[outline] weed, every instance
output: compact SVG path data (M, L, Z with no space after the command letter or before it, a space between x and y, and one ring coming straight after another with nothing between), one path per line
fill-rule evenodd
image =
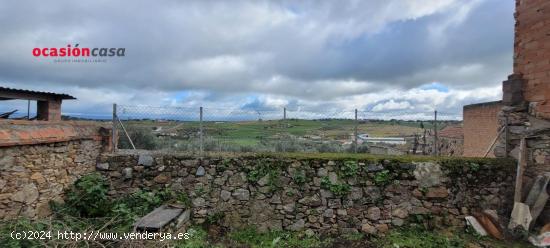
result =
M231 160L229 159L224 159L221 164L217 165L216 170L217 171L215 172L222 173L227 170L227 169L231 164Z
M268 180L267 185L270 189L271 193L277 190L282 186L279 185L280 171L280 166L273 164L269 161L263 159L259 159L256 164L252 169L248 169L247 173L247 177L248 181L252 183L256 183L265 176L268 176Z
M422 229L409 228L407 229L398 229L393 231L384 239L379 241L381 247L388 248L400 247L417 248L445 248L466 247L465 241L455 236L448 237L439 233L422 230Z
M343 163L344 164L340 166L339 171L342 176L346 178L349 177L355 176L357 175L359 171L359 167L357 161L352 160L348 160Z
M275 247L305 248L312 247L319 247L323 246L323 242L317 237L305 237L298 233L282 231L273 231L265 233L261 233L257 232L256 228L250 227L229 233L229 237L233 240L237 242L242 246L254 248Z
M215 246L210 245L208 240L208 236L207 232L203 229L199 227L192 227L186 232L190 235L188 240L181 240L176 243L175 247L178 248L201 248L213 247Z
M298 185L302 185L306 183L306 176L304 171L302 170L298 170L293 177L294 182Z
M202 186L197 187L194 191L195 195L198 197L200 197L206 194L207 193L205 188Z
M65 205L65 209L71 214L84 217L102 217L107 215L111 212L112 203L108 197L107 194L109 190L109 185L105 179L98 173L92 173L83 176L76 181L66 194Z
M374 183L379 186L384 186L389 184L392 180L391 172L388 170L382 170L384 171L377 172L374 177Z
M474 172L476 172L480 170L480 165L477 163L473 163L473 162L469 164L470 166L470 170Z
M206 224L211 225L215 224L219 224L219 223L225 216L226 215L222 212L217 212L213 214L207 216L206 220Z
M422 194L424 196L427 194L428 190L428 188L426 187L422 187L420 188L419 189L419 190Z
M192 202L188 195L184 192L180 192L176 194L175 198L176 202L181 204L185 206L186 207L191 207L192 203Z
M347 240L351 241L355 241L362 240L364 238L364 234L362 233L347 233L349 234L344 234L342 237Z
M329 190L334 194L337 196L344 196L348 194L351 190L351 186L347 184L339 184L330 182L330 179L326 176L321 179L321 188Z

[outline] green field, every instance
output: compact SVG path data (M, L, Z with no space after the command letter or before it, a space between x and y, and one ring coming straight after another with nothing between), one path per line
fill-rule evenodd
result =
M239 146L245 150L277 150L276 146L291 147L289 151L309 151L322 150L338 152L346 149L345 145L351 142L356 126L358 134L368 133L372 137L411 137L416 134L423 134L425 128L432 128L432 123L416 121L360 121L336 119L310 120L286 119L288 120L228 121L206 121L202 123L203 131L203 139L209 144L207 149L223 151L230 150L239 150ZM200 123L196 121L165 121L143 120L122 121L131 136L144 136L140 138L154 139L151 143L157 144L142 148L149 149L155 145L157 149L180 148L188 151L200 138ZM448 122L440 122L437 127L444 127ZM123 145L125 137L121 137ZM319 148L320 144L326 148ZM139 137L135 137L138 141L139 142ZM140 131L140 135L135 134Z

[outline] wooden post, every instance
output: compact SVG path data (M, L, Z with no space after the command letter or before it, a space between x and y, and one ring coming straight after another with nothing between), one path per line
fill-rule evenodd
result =
M526 139L522 138L520 142L519 152L518 157L518 162L516 174L515 188L514 197L514 202L522 202L522 192L523 176L525 168L526 162Z
M30 120L30 100L28 100L27 113L27 120Z

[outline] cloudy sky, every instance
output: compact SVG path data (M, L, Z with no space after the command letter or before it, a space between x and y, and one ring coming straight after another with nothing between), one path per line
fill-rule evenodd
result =
M109 115L114 102L127 105L172 106L240 109L266 111L283 109L328 115L356 109L370 117L394 115L411 118L424 115L436 109L452 117L460 117L463 104L497 100L501 98L501 82L512 72L514 0L417 0L281 1L67 1L2 1L0 8L0 86L69 93L80 100L64 102L63 113L70 114ZM32 48L64 47L68 45L95 48L125 48L125 57L109 57L103 62L81 63L60 63L49 57L33 57ZM14 102L1 104L0 111L21 106Z

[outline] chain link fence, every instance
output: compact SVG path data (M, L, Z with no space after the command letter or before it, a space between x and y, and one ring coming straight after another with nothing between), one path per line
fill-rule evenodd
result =
M112 139L118 149L136 149L181 151L197 153L210 152L344 152L390 154L419 153L428 154L432 151L426 147L433 144L426 139L435 140L434 131L441 128L449 122L433 122L434 112L402 112L382 113L378 112L353 110L324 113L282 109L278 110L253 110L239 109L132 106L114 104L113 109L113 121L118 139ZM446 116L442 118L456 118L456 116Z

